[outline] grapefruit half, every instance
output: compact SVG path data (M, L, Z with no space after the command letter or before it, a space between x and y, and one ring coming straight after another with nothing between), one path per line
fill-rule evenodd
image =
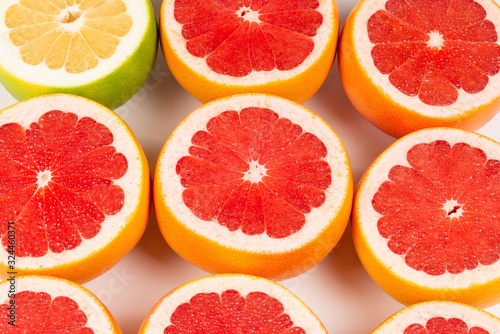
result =
M0 333L5 334L32 333L91 334L122 334L121 330L113 317L107 309L90 291L79 285L67 280L46 276L20 276L12 280L6 280L0 283Z
M328 75L334 60L339 28L338 9L335 0L227 0L223 1L211 0L207 1L193 0L165 0L160 15L160 34L164 56L173 75L186 90L203 103L222 97L239 93L265 93L274 94L300 102L304 102L315 94Z
M21 100L48 93L69 93L86 97L113 109L118 107L131 98L141 87L148 77L155 62L158 42L155 16L150 0L5 0L0 2L0 50L0 81L15 99Z
M383 131L395 137L399 137L416 130L428 127L451 127L476 130L490 120L500 110L500 46L498 42L498 34L500 27L500 7L492 0L411 0L363 0L353 9L344 26L339 46L339 66L340 76L347 95L354 106L366 119Z
M388 319L376 329L371 334L393 334L397 333L406 334L489 334L497 333L500 326L500 319L485 311L468 305L454 302L436 301L431 301L412 305L398 312Z
M352 177L349 161L343 145L336 133L319 117L304 107L283 98L260 94L245 94L220 99L200 107L185 118L169 137L159 156L154 179L154 206L160 229L171 248L183 257L204 270L214 273L243 273L277 279L282 279L298 275L315 265L328 254L342 235L349 217L352 200Z
M141 237L147 224L150 202L150 182L148 165L143 152L131 130L115 113L99 104L78 96L63 94L54 94L34 98L15 104L0 111L0 221L0 277L9 277L8 271L20 274L38 274L63 277L78 282L88 281L110 268L131 250Z
M224 274L200 278L186 283L175 289L162 298L149 313L140 329L139 334L163 333L167 334L184 333L278 333L288 334L327 333L325 328L313 312L296 296L280 285L266 279L253 276L232 274Z
M484 136L468 131L450 128L431 128L418 131L401 138L381 154L371 165L360 182L355 195L352 218L354 243L360 259L369 274L383 289L400 302L407 304L430 300L450 300L485 307L500 302L500 144Z

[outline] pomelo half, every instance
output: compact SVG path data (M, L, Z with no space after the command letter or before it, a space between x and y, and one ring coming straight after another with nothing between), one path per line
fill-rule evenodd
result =
M343 28L339 48L339 66L340 76L347 95L354 106L366 119L383 131L395 137L400 137L413 131L428 127L451 127L476 130L490 120L500 109L500 48L498 37L500 26L500 7L492 0L361 0L349 15Z
M431 128L418 131L401 138L381 154L371 165L360 182L355 195L352 219L354 244L360 259L370 276L387 292L398 301L407 304L430 300L452 300L482 307L490 306L500 301L500 144L484 136L463 130L448 128Z
M64 334L122 334L121 330L113 317L104 305L87 289L73 282L58 278L46 276L20 276L12 280L5 280L0 283L0 333L5 334L36 333L53 334L59 333Z
M319 116L302 106L282 98L261 94L244 94L220 99L200 107L185 118L169 137L159 156L154 179L154 206L160 229L171 248L189 261L203 269L213 273L242 273L277 279L285 279L299 274L311 268L327 255L341 237L349 217L352 200L352 175L346 151L339 137Z
M328 333L321 322L311 310L296 296L280 285L269 280L253 276L232 274L222 274L196 279L186 283L175 289L162 298L152 309L144 321L139 334L163 333L167 334L182 333L281 333L287 334Z
M180 84L197 99L204 103L222 97L239 93L265 93L278 95L299 102L303 102L312 97L326 79L334 60L339 28L338 8L335 0L233 0L223 1L211 0L207 1L193 0L167 0L163 2L160 18L160 34L164 56L172 73Z
M468 305L454 302L436 301L431 301L412 305L398 312L388 319L372 332L372 334L460 334L490 334L497 333L500 326L500 319L485 311Z
M78 282L85 282L99 275L110 268L128 253L142 236L148 220L150 201L150 182L148 164L139 143L124 121L109 109L85 98L64 94L54 94L33 98L16 104L0 111L0 213L0 277L9 277L8 271L20 274L39 274L62 277Z
M113 109L118 107L131 98L140 88L149 76L156 58L157 48L157 36L156 21L150 0L6 0L0 3L0 35L5 37L0 39L0 81L16 99L21 100L48 93L69 93L86 97Z

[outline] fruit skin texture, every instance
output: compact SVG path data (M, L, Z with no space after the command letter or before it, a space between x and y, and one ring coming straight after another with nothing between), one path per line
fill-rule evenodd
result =
M81 284L85 283L99 276L110 269L122 259L138 242L142 236L146 228L148 222L150 209L150 175L148 163L145 155L139 143L126 123L122 121L135 141L140 151L143 178L141 184L142 189L138 205L123 228L115 238L107 245L101 249L95 251L87 257L75 262L64 264L60 266L48 268L28 269L16 265L16 271L18 275L38 275L59 277L65 279ZM8 273L10 270L5 262L0 262L0 279L5 279L9 277ZM2 110L1 109L0 114L5 110L23 102L19 102Z
M32 275L33 278L48 279L60 281L73 286L81 290L85 290L86 294L96 302L101 308L101 309L107 316L111 321L113 325L113 333L117 334L121 334L123 333L120 328L116 320L110 312L102 302L89 290L82 286L70 280L54 277L49 277L41 275ZM25 278L25 276L16 276L16 280ZM2 281L0 284L10 284L10 281Z
M282 280L292 278L309 270L322 260L330 252L340 239L347 225L351 212L353 192L353 185L352 172L349 164L348 170L349 182L346 189L338 189L339 192L345 192L342 205L336 217L332 217L330 223L315 239L301 247L288 252L276 253L260 253L235 249L218 243L196 233L180 221L173 215L162 194L161 182L153 182L153 200L155 213L161 233L171 248L187 261L210 273L238 273L258 276L274 280ZM159 180L160 169L158 163L155 170L154 180ZM160 153L162 157L166 145L165 145ZM167 142L173 137L174 130Z
M379 85L370 78L361 64L354 48L354 39L353 28L357 13L362 5L370 0L362 0L351 12L344 25L340 36L338 61L339 73L344 89L351 103L360 114L372 124L387 134L397 138L417 130L430 127L450 127L473 131L479 129L493 118L500 109L500 95L490 103L470 109L458 115L446 117L423 115L396 102L388 95L382 91Z
M161 303L175 292L185 286L191 283L199 280L203 280L205 278L211 277L211 275L206 277L201 277L191 281L185 283L176 288L168 293L157 302L153 307L144 320L139 330L138 334L142 334L146 332L148 325L149 327L150 317L160 305ZM231 274L218 274L213 276L224 276L237 277L239 276L252 278L253 275ZM305 309L306 309L313 313L307 305L297 297L300 301ZM270 284L274 284L278 286L282 289L287 289L275 282L269 281ZM325 333L328 332L322 323L321 325ZM193 291L193 295L199 292L201 291ZM263 278L257 277L253 277L255 279L261 279ZM319 319L317 320L321 323Z
M280 96L294 101L299 103L303 103L309 99L316 93L323 83L328 75L332 67L335 58L339 31L339 15L337 3L333 0L329 0L334 4L333 18L334 26L329 37L329 41L326 48L310 68L291 78L286 80L276 80L260 85L229 85L210 80L202 74L196 72L186 64L174 50L167 35L163 26L163 13L166 7L166 1L163 2L160 17L160 37L162 50L169 69L181 86L202 103L206 103L210 101L230 95L248 93L265 93Z
M360 228L360 224L359 220L360 212L358 207L360 190L364 185L364 181L375 164L380 161L381 156L396 144L393 144L378 156L362 177L355 190L352 214L352 236L357 254L363 266L372 279L387 293L396 300L401 303L407 305L428 301L436 300L453 301L467 304L481 308L485 308L497 304L500 300L500 277L485 284L470 285L466 288L450 288L444 289L427 287L416 284L407 280L393 272L390 268L378 260Z
M20 101L36 96L54 93L64 93L82 96L95 101L113 110L119 107L128 101L142 86L146 81L152 70L156 60L158 46L157 27L153 8L150 0L141 0L146 2L149 16L148 21L148 26L143 38L133 53L118 67L113 71L102 77L96 80L80 86L67 86L65 87L36 84L16 77L15 74L0 65L0 81L9 93L16 99Z

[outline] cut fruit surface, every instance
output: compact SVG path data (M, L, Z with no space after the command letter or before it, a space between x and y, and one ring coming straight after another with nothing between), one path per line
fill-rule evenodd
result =
M67 280L45 276L20 276L11 281L7 280L0 283L0 332L4 334L35 333L42 333L53 334L57 333L100 334L118 334L122 333L115 320L106 308L90 291L79 285Z
M500 49L497 26L500 22L500 7L492 0L441 0L437 1L419 0L410 2L399 0L364 0L354 9L346 23L339 49L339 67L343 84L352 103L367 119L387 133L398 137L421 128L433 126L449 126L475 130L489 120L499 109L499 96L497 88L500 83ZM387 109L394 113L393 117L386 117ZM365 83L360 83L349 76L359 78ZM370 101L361 95L370 96Z
M247 94L221 99L201 107L188 116L176 129L162 149L155 172L154 189L155 208L162 233L172 248L185 258L204 269L213 272L239 272L277 278L293 276L317 263L331 250L342 234L348 218L352 193L352 178L346 152L340 140L329 126L310 111L290 101L269 95ZM307 254L310 261L304 264L300 254Z
M298 298L283 287L271 281L253 276L229 274L223 274L200 278L184 284L169 293L159 301L149 313L144 321L139 333L143 334L154 333L163 333L167 334L191 332L217 333L222 332L232 333L245 332L266 332L292 334L319 333L326 333L325 328L311 310Z
M76 0L55 2L50 0L7 0L0 5L0 12L5 19L0 24L0 32L9 37L0 41L0 46L4 51L0 57L0 79L9 91L18 99L51 92L68 92L88 97L114 108L128 100L143 84L150 72L155 59L157 46L154 14L149 1L111 0L98 1ZM130 57L137 58L135 64L128 64ZM108 85L108 81L113 77L113 85ZM23 81L28 87L18 87Z
M8 269L8 253L16 256L16 270L21 273L43 273L70 278L76 281L85 281L100 274L124 256L140 238L147 222L149 197L149 175L146 160L136 139L124 122L110 110L90 100L70 95L57 94L39 97L16 104L0 111L0 161L5 168L0 174L2 185L0 189L0 232L3 258L1 266ZM125 233L137 233L133 237Z
M392 334L396 333L407 334L447 334L451 333L458 334L492 334L498 331L500 324L500 320L491 314L480 309L464 304L452 302L438 301L431 301L412 305L398 312L388 319L372 332L372 334Z
M356 248L362 262L370 275L393 297L406 304L433 299L447 299L483 306L498 302L500 295L498 288L500 281L500 251L499 224L497 211L500 204L500 144L478 134L461 130L445 128L434 128L419 131L401 138L377 158L360 182L356 193L353 214L353 234Z
M177 80L192 94L202 102L207 102L216 98L237 93L250 92L259 92L272 93L299 101L305 101L313 95L325 79L331 67L334 57L338 32L338 14L335 1L300 0L286 1L279 0L265 1L224 1L170 0L163 3L160 21L162 44L167 63ZM285 81L287 84L284 90L276 85Z

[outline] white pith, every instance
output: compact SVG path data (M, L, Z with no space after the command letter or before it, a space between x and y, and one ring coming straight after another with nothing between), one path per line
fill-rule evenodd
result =
M339 138L326 123L317 116L301 106L284 99L267 95L250 94L230 97L207 104L194 111L180 124L172 134L163 149L158 160L157 168L160 186L159 190L172 214L188 228L199 234L228 247L261 253L278 253L292 250L300 247L311 241L329 225L331 220L339 213L348 191L350 176L347 155ZM304 132L311 132L321 139L327 148L327 156L325 160L329 163L332 173L332 183L329 188L325 190L325 201L323 205L306 214L306 223L302 229L288 237L279 239L270 237L265 233L260 235L248 236L240 230L232 231L214 221L205 221L198 218L187 208L182 199L182 193L185 188L180 184L180 179L175 170L177 162L181 157L189 155L188 151L193 134L197 131L205 128L209 119L226 110L240 110L249 106L268 108L277 113L280 117L284 117L301 126Z
M38 187L41 188L42 188L48 185L49 181L51 181L51 171L47 170L46 171L42 171L38 173Z
M443 46L443 36L438 32L436 31L434 31L429 33L429 37L428 46L439 49Z
M249 170L245 173L244 180L247 180L251 182L255 182L257 183L261 181L264 175L265 177L267 170L264 165L262 165L255 161L253 161L249 163L250 167Z
M5 14L8 8L13 5L19 3L19 0L2 0L0 3L0 51L0 67L5 71L11 72L15 77L33 84L46 85L54 87L65 87L80 86L94 81L114 71L133 54L136 50L147 31L149 22L148 6L146 1L128 0L122 0L125 4L127 8L127 13L133 18L133 23L129 32L124 36L119 38L120 42L114 54L109 59L99 59L99 64L93 69L77 74L68 73L64 67L56 70L52 70L47 67L44 62L37 65L30 65L24 62L20 56L19 47L12 44L9 38L10 29L5 25ZM63 24L68 30L74 30L79 29L85 17L82 16L71 24ZM59 21L68 11L75 10L79 7L75 5L64 11L57 18Z
M400 311L387 320L371 333L374 334L386 334L403 333L406 328L413 324L420 324L424 326L428 320L434 317L442 317L446 319L455 318L460 319L466 323L469 329L476 326L485 329L491 334L498 333L500 326L500 320L492 315L477 308L463 304L451 302L437 301L431 301L412 305Z
M146 321L144 334L162 333L167 326L171 324L170 318L176 307L183 303L188 302L195 295L199 293L207 293L214 292L220 294L225 291L232 289L238 291L242 297L246 297L248 293L256 291L264 293L279 300L283 305L284 309L284 313L288 314L293 322L293 326L298 326L304 329L306 333L327 333L319 320L305 304L289 291L281 286L275 283L265 279L251 276L227 274L229 275L218 275L205 277L191 281L179 287L163 298L158 303L155 310L151 313Z
M71 298L77 303L79 307L87 316L87 322L85 326L91 328L95 334L107 334L116 333L113 329L113 322L107 314L105 308L102 303L97 301L95 297L86 289L78 286L74 283L61 279L49 277L37 276L24 276L15 278L15 292L18 293L23 291L44 292L50 295L52 300L59 296L63 296ZM10 281L3 281L0 285L0 304L6 304L9 300Z
M385 10L385 4L388 0L369 0L361 3L354 22L353 29L353 36L354 49L361 65L371 79L374 85L397 103L409 109L426 116L443 117L449 117L461 114L473 108L487 104L498 97L500 84L500 72L493 76L488 76L489 81L484 90L476 94L468 94L462 88L458 89L458 97L455 103L449 106L442 107L436 106L431 106L424 103L416 96L409 96L403 93L393 86L389 79L389 74L383 74L375 67L371 53L372 48L376 45L369 40L367 29L367 23L369 18L378 10ZM486 20L490 20L495 26L500 39L500 7L490 0L474 0L478 3L485 9L487 13ZM438 43L437 38L435 37L433 43Z
M101 226L100 232L94 237L88 240L82 239L82 243L73 250L67 250L60 253L54 253L49 250L47 254L42 257L16 257L16 269L35 269L50 268L82 259L101 249L111 242L129 222L130 216L137 208L142 188L141 182L142 176L142 164L139 148L127 132L125 123L115 114L110 111L105 111L101 106L88 100L74 96L58 94L36 98L19 103L0 112L0 126L4 124L14 122L28 128L31 123L36 122L45 113L52 110L59 110L76 114L79 118L87 116L106 126L113 134L114 140L112 144L118 152L123 154L127 157L128 168L126 174L121 178L112 182L121 187L125 194L124 206L116 215L107 215ZM4 248L0 246L0 262L7 266L8 254Z
M375 256L379 260L396 275L417 285L432 288L466 288L474 284L481 284L500 277L500 260L491 265L478 265L474 270L465 270L459 274L452 274L448 272L437 276L433 276L409 267L404 261L403 257L392 252L387 245L388 239L383 238L377 230L377 220L383 216L374 210L372 204L373 197L382 183L388 180L388 173L391 167L398 165L411 167L406 159L406 154L410 148L419 143L428 143L438 140L446 140L452 146L456 143L466 143L472 146L481 148L486 154L488 159L495 159L500 160L500 144L474 133L455 129L441 129L434 128L419 131L403 137L381 155L365 174L363 186L359 187L356 197L356 214L358 218L358 228ZM452 206L453 201L446 205ZM456 214L460 214L459 209Z
M323 22L317 31L316 35L312 37L314 44L314 48L310 55L297 67L291 70L283 71L276 69L269 71L254 71L243 77L233 77L216 73L210 69L206 63L206 58L201 58L191 55L186 49L186 41L181 33L182 29L182 25L175 20L174 13L174 6L175 0L166 0L162 6L161 21L165 28L165 32L171 46L180 59L197 73L201 74L209 80L221 83L233 85L252 86L268 83L272 81L285 80L296 76L303 72L313 64L320 56L324 51L329 42L333 38L334 24L334 12L333 1L329 0L319 0L320 5L316 10L322 14L323 18ZM254 19L252 15L250 19Z

